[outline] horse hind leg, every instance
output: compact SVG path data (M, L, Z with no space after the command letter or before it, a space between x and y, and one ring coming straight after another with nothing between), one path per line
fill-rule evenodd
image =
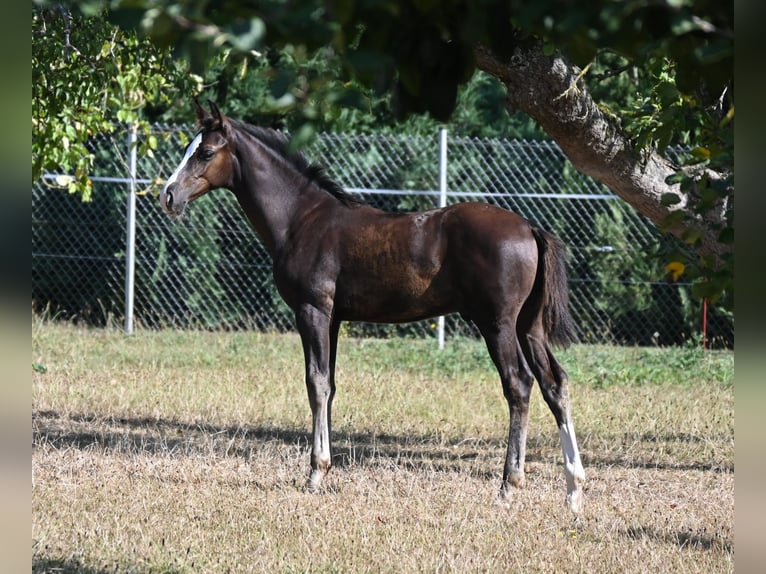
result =
M490 355L499 373L503 391L509 410L509 434L501 488L496 503L509 507L513 489L523 487L525 482L524 466L525 462L530 393L534 380L523 355L514 328L510 325L504 328L500 327L480 328L485 340Z
M564 369L560 366L542 335L541 328L520 337L522 350L539 384L542 394L554 417L559 430L561 446L564 459L564 468L567 485L567 503L572 512L579 513L583 506L583 488L585 480L585 474L578 447L571 411L568 378Z

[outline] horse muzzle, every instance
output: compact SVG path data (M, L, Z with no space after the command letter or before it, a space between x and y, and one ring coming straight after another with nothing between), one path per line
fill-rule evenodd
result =
M160 194L160 204L166 213L174 217L180 216L183 212L186 206L187 201L179 200L178 198L177 189L177 185L174 183L165 187Z

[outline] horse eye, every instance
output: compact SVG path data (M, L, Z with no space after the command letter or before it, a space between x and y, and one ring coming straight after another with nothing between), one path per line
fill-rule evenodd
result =
M208 149L203 149L201 152L201 158L206 161L208 161L212 159L215 155L216 154L216 150L207 148Z

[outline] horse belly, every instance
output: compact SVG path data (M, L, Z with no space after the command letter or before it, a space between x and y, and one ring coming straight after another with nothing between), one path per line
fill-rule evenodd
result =
M457 292L442 230L442 209L403 215L376 215L345 236L343 242L344 248L340 256L341 270L336 282L335 315L342 319L375 322L409 322L443 314L457 309Z
M411 322L447 313L456 309L455 296L449 281L444 281L439 272L431 273L404 268L400 268L385 274L370 272L357 274L354 281L344 281L342 276L336 285L335 312L336 316L343 320L390 323Z

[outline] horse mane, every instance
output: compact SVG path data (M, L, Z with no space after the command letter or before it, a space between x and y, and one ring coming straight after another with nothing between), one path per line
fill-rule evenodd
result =
M290 150L288 137L284 133L268 128L264 128L238 121L229 119L234 126L249 134L281 157L288 161L291 165L308 179L349 207L364 206L364 202L346 191L328 175L324 167L319 164L311 162L302 153Z

